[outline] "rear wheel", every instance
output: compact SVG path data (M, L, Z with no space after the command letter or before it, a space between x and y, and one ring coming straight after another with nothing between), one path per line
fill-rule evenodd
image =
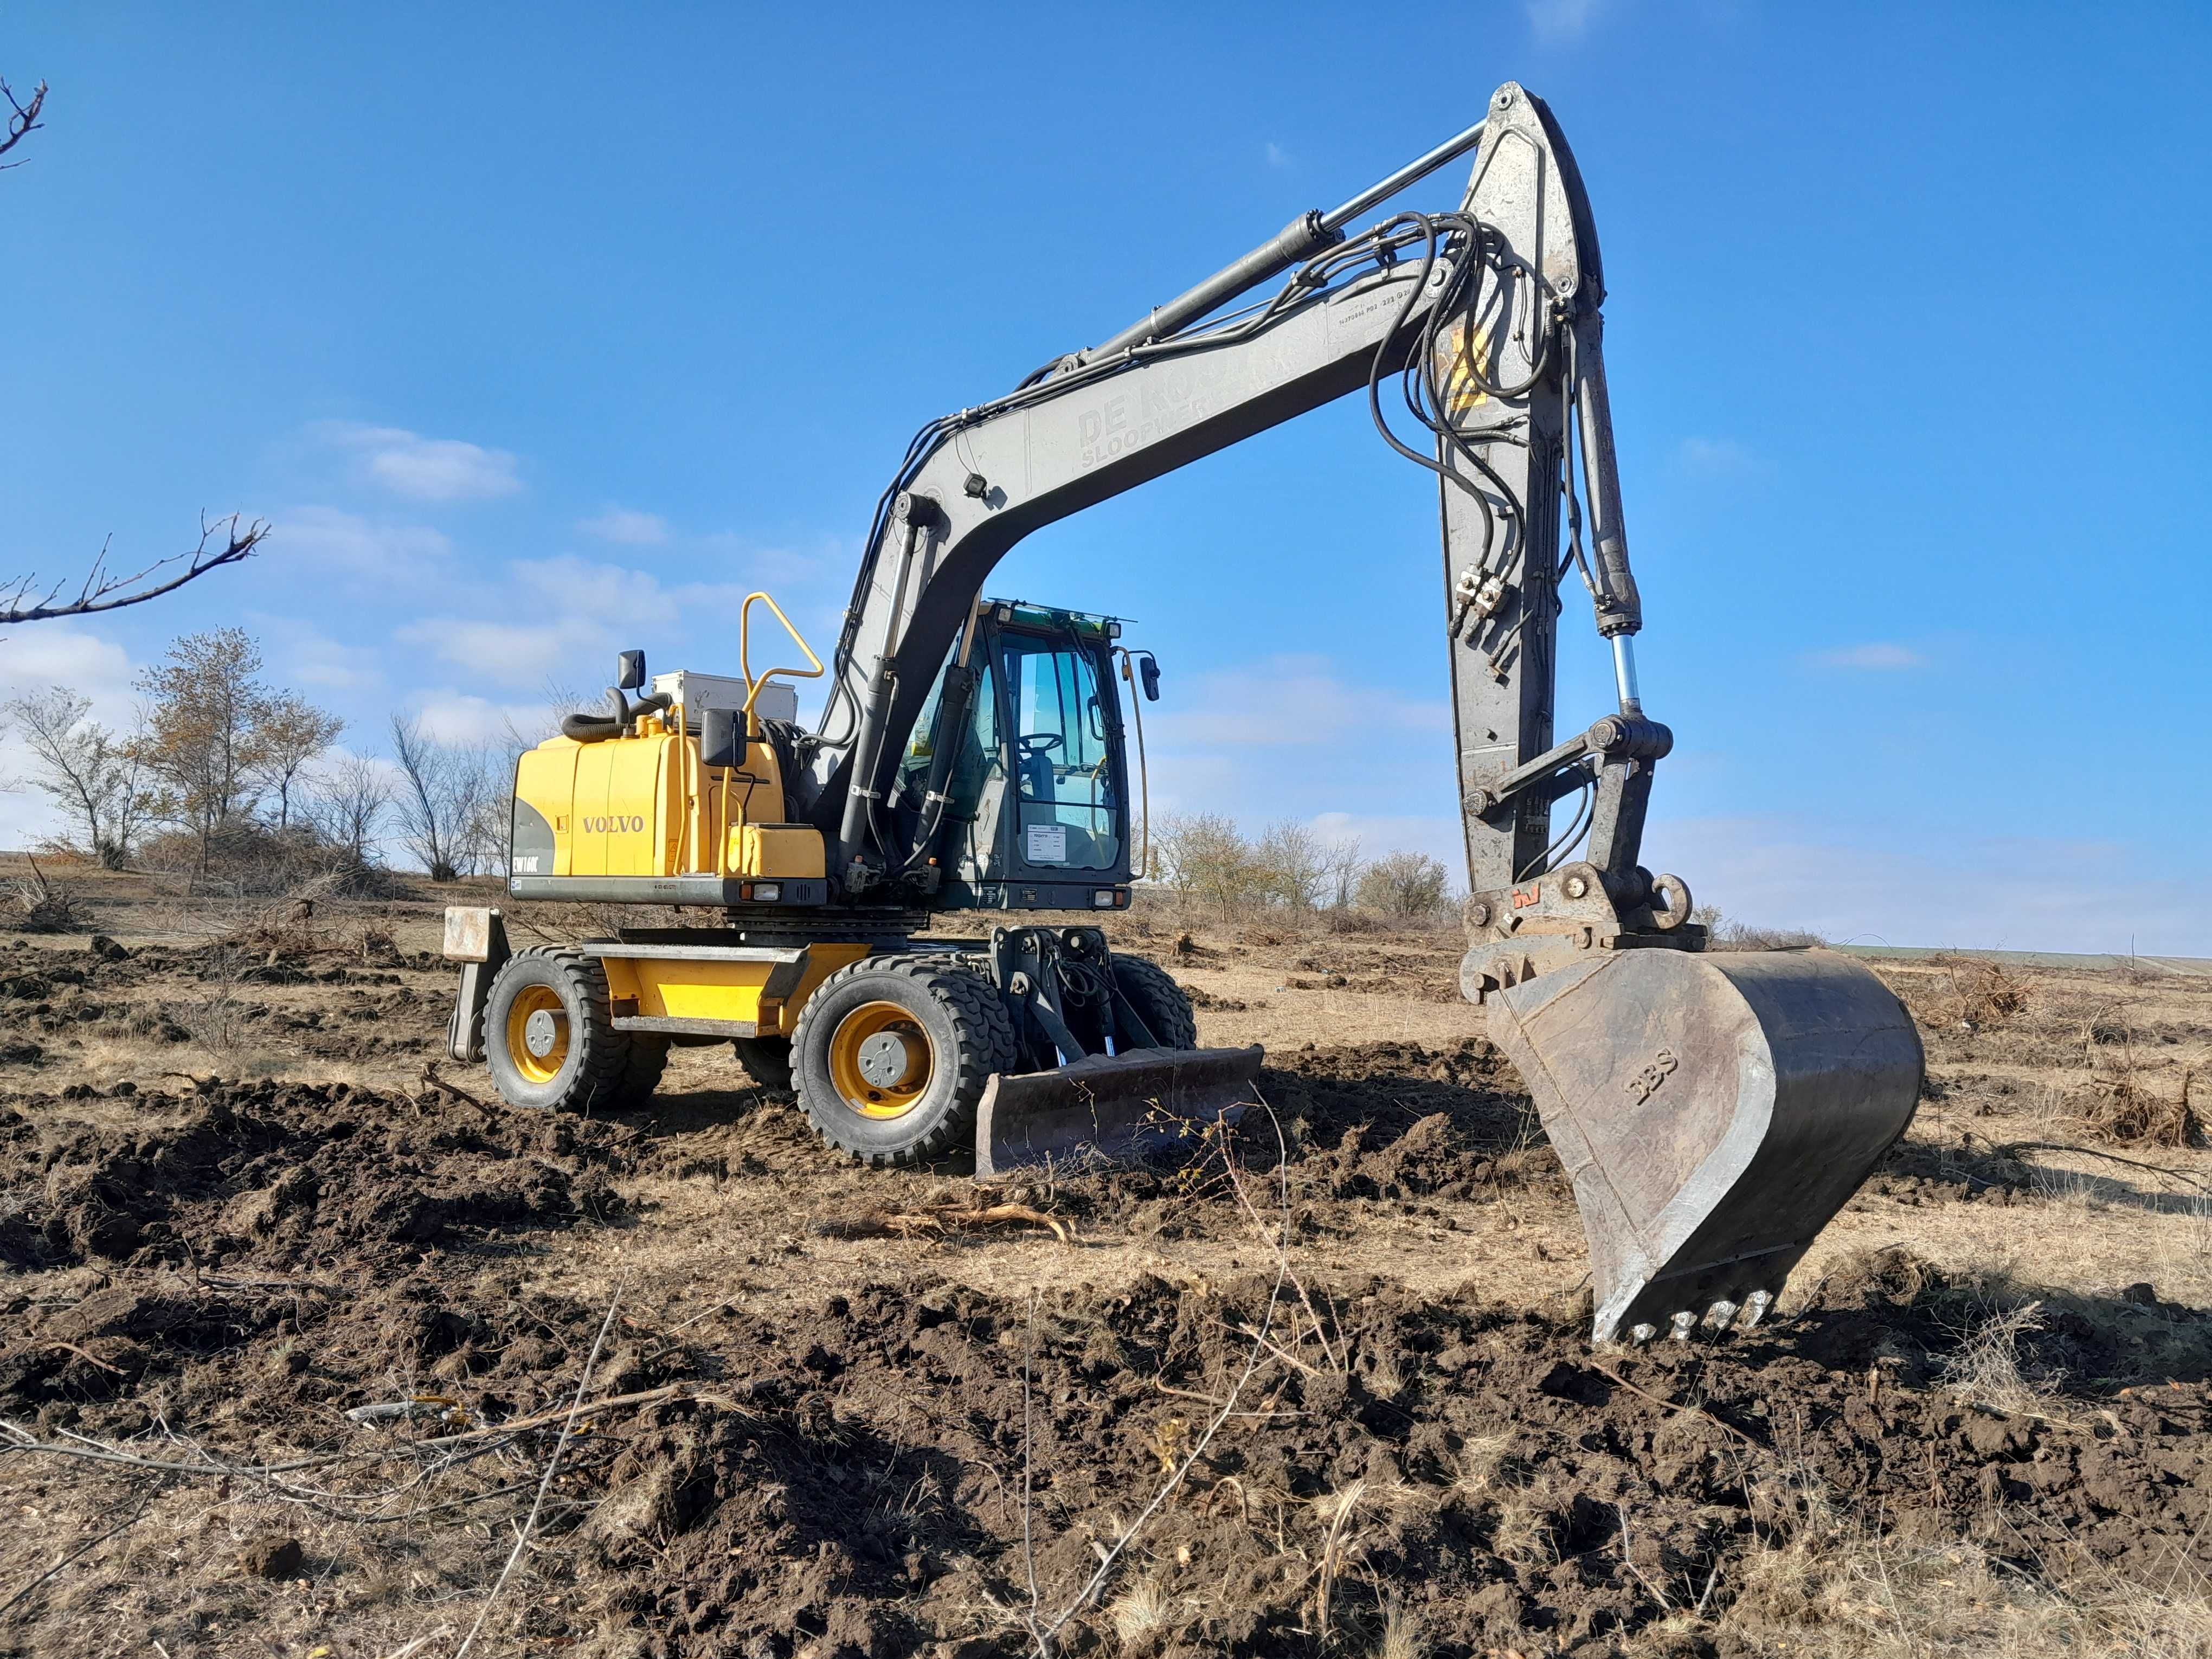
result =
M1148 961L1136 957L1115 955L1110 962L1116 988L1160 1045L1171 1049L1190 1050L1199 1047L1194 1014L1186 993L1167 972Z
M627 1054L613 1103L626 1109L645 1106L659 1086L672 1048L668 1038L630 1031L623 1035L626 1041Z
M890 956L863 959L830 975L801 1009L791 1048L799 1100L823 1141L873 1164L911 1163L945 1152L972 1133L975 1108L989 1076L1017 1065L1012 1024L995 988L975 975L945 967L939 958Z
M738 1059L749 1076L763 1089L786 1093L792 1089L793 1078L793 1041L790 1037L767 1036L733 1039L733 1047Z
M499 970L488 997L483 1023L487 1063L499 1093L512 1106L589 1113L616 1109L643 1073L633 1072L633 1048L627 1034L615 1028L606 975L598 960L571 951L533 946L515 955ZM658 1082L659 1067L651 1066L652 1081Z

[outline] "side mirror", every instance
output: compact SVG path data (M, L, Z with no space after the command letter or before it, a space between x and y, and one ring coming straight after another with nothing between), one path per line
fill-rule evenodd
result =
M742 710L710 707L701 713L701 760L702 766L728 768L742 767L747 757L748 746L745 737L746 717Z
M617 684L623 690L635 690L644 686L647 680L646 657L643 650L630 650L619 653Z
M1147 653L1138 661L1146 700L1157 702L1159 697L1160 669L1156 659Z

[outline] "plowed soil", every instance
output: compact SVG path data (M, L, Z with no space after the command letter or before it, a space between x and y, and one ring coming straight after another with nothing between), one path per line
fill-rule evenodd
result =
M1126 938L1198 987L1206 1041L1266 1040L1265 1109L1174 1165L976 1188L959 1168L867 1173L829 1160L790 1101L750 1085L722 1050L684 1051L651 1111L589 1122L507 1109L479 1073L423 1071L441 1046L445 973L419 950L329 943L308 927L287 945L0 943L0 1654L450 1655L489 1606L474 1652L659 1656L1514 1654L2201 1650L2212 1553L2212 1227L2202 1150L2114 1138L2093 1116L2116 1088L2166 1103L2212 1039L2212 994L2189 986L2015 971L2002 1012L1946 966L1895 972L1928 1031L1935 1079L1921 1119L1757 1332L1635 1353L1589 1349L1582 1246L1565 1179L1474 1010L1367 980L1449 974L1449 939L1146 933Z

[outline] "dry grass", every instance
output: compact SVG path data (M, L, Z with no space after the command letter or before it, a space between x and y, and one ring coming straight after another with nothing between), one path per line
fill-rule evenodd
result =
M1148 1573L1139 1576L1108 1606L1108 1617L1124 1650L1138 1649L1149 1645L1167 1624L1171 1605L1158 1575Z
M1962 1401L2003 1414L2042 1415L2048 1412L2063 1380L2061 1375L2039 1371L2022 1358L2021 1340L2045 1328L2041 1302L2029 1301L2008 1308L1993 1309L1964 1331L1959 1348L1943 1362L1943 1381Z

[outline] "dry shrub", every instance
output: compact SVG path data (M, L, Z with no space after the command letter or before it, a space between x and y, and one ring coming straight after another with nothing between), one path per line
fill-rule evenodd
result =
M1966 1541L1923 1547L1844 1522L1816 1498L1802 1493L1802 1513L1781 1526L1736 1569L1735 1596L1719 1621L1722 1630L1760 1651L1782 1650L1881 1659L1996 1654L2036 1659L2204 1659L2212 1653L2212 1611L2203 1572L2187 1564L2141 1584L2107 1572L2101 1579L2052 1583Z
M2084 1130L2092 1136L2115 1144L2182 1148L2201 1146L2205 1139L2203 1127L2188 1098L2193 1074L2185 1070L2177 1097L2170 1098L2141 1082L2131 1026L2122 1012L2115 1011L2104 1017L2091 1018L2081 1033L2089 1074L2086 1086L2072 1096L2071 1105Z
M58 933L81 931L88 924L81 905L68 885L50 882L33 862L28 860L30 875L13 880L8 886L9 910L6 921L19 931L37 933Z
M245 1045L250 1022L258 1011L254 1003L242 994L250 964L234 951L219 951L211 957L204 980L209 994L198 1001L179 1008L177 1014L179 1024L200 1045L214 1053L232 1053Z
M1152 1573L1138 1577L1109 1606L1107 1612L1124 1650L1140 1649L1151 1644L1166 1625L1170 1604L1159 1578Z
M1929 965L1942 976L1932 994L1924 990L1918 999L1908 999L1923 1024L1931 1028L1978 1032L1996 1027L2027 1009L2030 1000L2028 988L2020 977L1996 962L1942 954L1929 959Z
M1942 1362L1942 1380L1962 1401L2003 1414L2045 1415L2063 1380L2061 1374L2042 1370L2021 1354L2021 1340L2044 1328L2041 1302L2033 1301L2008 1308L1993 1309L1964 1331L1960 1347Z

